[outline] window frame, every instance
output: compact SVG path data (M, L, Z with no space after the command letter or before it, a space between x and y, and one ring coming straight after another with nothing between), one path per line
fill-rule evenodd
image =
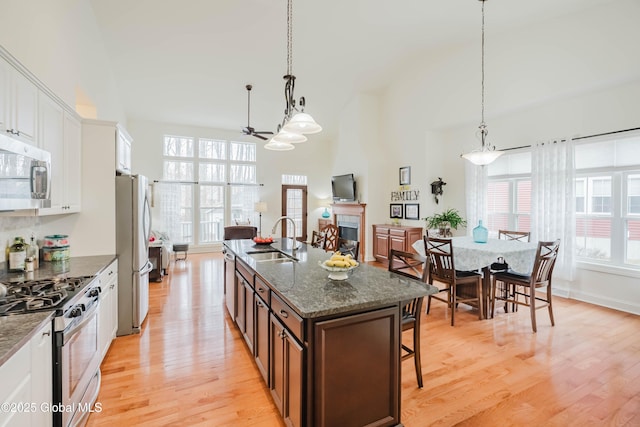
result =
M257 159L258 155L257 144L251 142L237 141L210 137L164 134L162 155L163 165L163 181L172 182L191 185L191 194L192 204L189 208L191 212L191 234L189 244L202 247L215 245L222 241L224 225L230 225L233 220L232 209L232 195L235 189L242 187L256 187L254 194L250 197L254 202L258 200L257 189L257 176L258 172ZM216 187L222 189L222 201L223 205L222 218L222 229L218 230L219 240L204 241L202 233L202 203L201 199L202 191L207 187ZM165 176L166 170L166 162L182 162L190 164L192 168L192 178L187 181L178 179L174 180ZM191 156L186 155L174 156L167 155L165 147L167 138L180 138L192 141ZM249 165L253 167L252 182L231 182L231 173L233 165ZM240 144L252 146L251 150L253 154L251 160L231 160L232 144ZM202 147L201 142L210 141L224 144L224 149L216 151L221 153L220 157L200 157ZM200 172L201 166L214 165L221 166L223 171L211 180L202 180ZM257 222L257 214L251 210L249 221L253 224Z

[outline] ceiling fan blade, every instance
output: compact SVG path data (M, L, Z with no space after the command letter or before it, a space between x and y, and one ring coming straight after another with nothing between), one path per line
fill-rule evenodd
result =
M271 131L255 131L252 133L256 134L260 134L273 135L273 132Z
M270 138L268 138L256 133L253 133L252 136L256 137L263 140L267 140Z

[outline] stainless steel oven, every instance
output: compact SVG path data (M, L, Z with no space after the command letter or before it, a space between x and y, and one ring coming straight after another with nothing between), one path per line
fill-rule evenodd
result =
M96 400L100 385L100 352L98 346L98 312L101 291L96 280L87 286L80 297L61 315L54 319L55 338L54 359L54 402L60 410L54 412L54 426L60 427L81 426L85 424Z

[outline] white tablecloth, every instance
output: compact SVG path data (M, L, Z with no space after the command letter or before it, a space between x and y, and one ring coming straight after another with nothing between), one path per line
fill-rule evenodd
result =
M472 236L452 237L452 243L454 255L455 269L463 271L469 271L478 270L486 267L502 256L512 270L522 273L530 273L532 270L537 247L537 243L533 243L494 239L488 239L487 243L474 243ZM423 240L418 240L411 246L420 254L424 256L425 250Z

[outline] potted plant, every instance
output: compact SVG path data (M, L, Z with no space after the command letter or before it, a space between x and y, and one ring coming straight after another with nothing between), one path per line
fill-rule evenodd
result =
M458 226L466 226L466 221L457 209L450 208L441 213L423 218L426 222L427 229L439 229L439 235L443 237L452 237L451 228L452 228L457 230Z

